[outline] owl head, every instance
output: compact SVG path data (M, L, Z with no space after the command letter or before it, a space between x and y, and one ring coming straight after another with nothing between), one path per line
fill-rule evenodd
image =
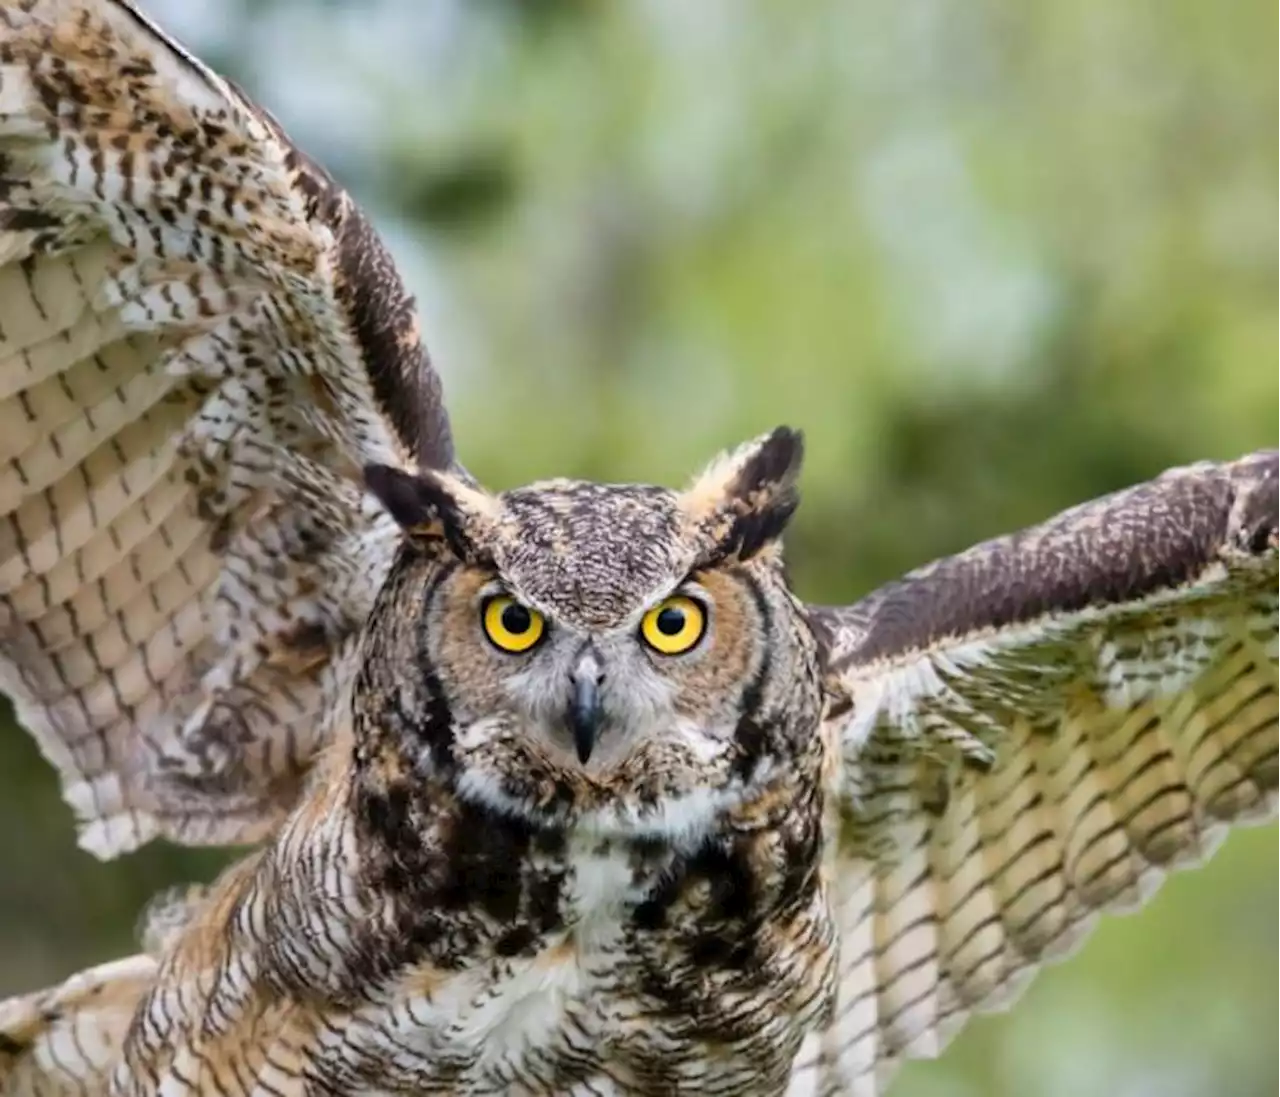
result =
M366 469L367 483L402 529L405 540L370 620L354 697L358 741L387 743L423 780L445 781L463 798L540 824L579 826L598 833L659 837L697 834L719 813L766 789L812 746L819 718L820 690L815 643L786 584L779 539L798 503L796 480L803 451L800 434L783 427L718 459L682 493L659 487L551 480L494 495L449 472L410 473L382 466Z

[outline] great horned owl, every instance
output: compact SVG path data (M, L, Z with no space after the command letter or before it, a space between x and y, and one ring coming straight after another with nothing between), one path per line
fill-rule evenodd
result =
M1167 871L1206 857L1229 825L1274 819L1277 781L1277 454L1185 468L914 572L850 607L805 606L789 590L779 540L797 504L800 436L782 428L721 458L686 490L555 481L491 495L460 465L411 303L371 226L329 177L291 145L273 120L120 0L5 0L0 6L0 555L0 682L62 778L85 848L109 858L159 836L191 844L262 842L211 887L169 899L153 916L141 953L0 1006L0 1089L5 1093L879 1094L900 1060L936 1054L971 1013L1007 1005L1037 966L1079 944L1101 912L1140 905Z

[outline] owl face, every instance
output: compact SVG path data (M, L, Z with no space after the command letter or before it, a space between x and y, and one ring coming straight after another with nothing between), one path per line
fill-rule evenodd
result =
M777 539L796 505L795 480L800 454L798 435L782 430L721 460L683 493L645 486L550 481L492 496L450 478L370 471L370 483L407 532L402 582L414 575L416 610L406 615L403 595L394 598L401 637L395 660L404 676L428 676L448 713L447 744L423 743L417 757L434 772L445 771L461 795L538 821L572 823L606 834L690 834L758 788L815 734L820 703L813 641L786 586Z

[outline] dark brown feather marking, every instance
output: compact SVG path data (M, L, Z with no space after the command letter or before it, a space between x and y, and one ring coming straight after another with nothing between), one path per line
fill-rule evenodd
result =
M741 705L741 716L734 730L734 736L739 752L732 771L741 780L750 780L760 762L768 752L781 753L781 743L775 742L778 730L771 726L772 721L761 713L763 687L770 674L772 658L769 643L761 645L759 663L743 694ZM772 633L773 620L772 609L758 580L746 569L738 569L736 575L749 592L757 608L765 635Z
M442 384L421 341L415 303L400 281L392 258L366 218L354 205L348 204L338 238L338 296L356 332L379 409L389 418L421 469L449 469L455 461L451 426L445 411Z
M796 483L803 457L803 440L800 432L784 427L779 427L744 453L741 462L727 481L716 484L714 472L709 475L714 483L694 486L693 492L716 490L720 497L702 503L695 517L709 541L696 563L695 567L711 567L732 557L745 562L779 538L798 507L799 499Z
M928 646L941 639L1031 621L1046 614L1133 600L1192 581L1225 552L1258 553L1276 541L1277 453L1271 450L1204 471L1184 470L1071 509L1039 526L982 543L965 552L935 562L885 586L852 607L811 607L810 615L818 634L828 641L841 626L856 625L863 631L862 641L842 651L832 671Z
M455 458L451 426L445 406L441 380L421 339L415 301L404 286L391 255L363 212L354 204L329 173L291 141L276 118L237 89L242 98L289 149L288 165L296 172L295 182L307 197L309 212L334 231L337 242L336 288L339 301L356 336L379 410L390 420L407 451L414 456L420 469L450 469Z

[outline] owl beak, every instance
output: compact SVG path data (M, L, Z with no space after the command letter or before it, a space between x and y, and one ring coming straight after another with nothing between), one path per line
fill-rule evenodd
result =
M603 715L599 685L599 668L593 659L587 659L571 675L572 691L569 704L568 721L572 734L578 758L584 765L589 759L595 746Z

